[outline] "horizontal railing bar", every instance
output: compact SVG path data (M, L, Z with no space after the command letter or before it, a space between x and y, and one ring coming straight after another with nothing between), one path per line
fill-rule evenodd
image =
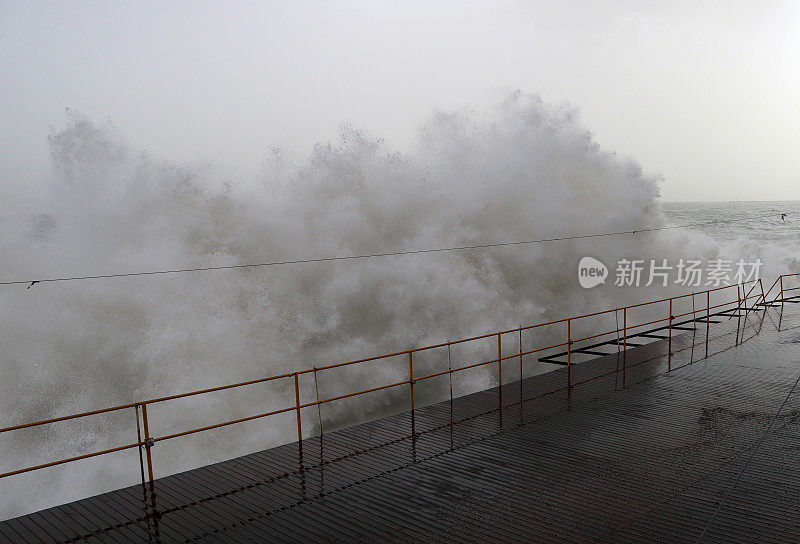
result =
M291 406L291 407L246 417L212 425L180 432L160 437L153 437L153 441L157 442L188 435L225 426L248 421L295 410L296 406Z
M127 404L101 409L75 414L57 417L45 420L25 424L21 424L0 429L0 433L32 427L62 421L99 414L100 414L134 407L143 403L131 403Z
M558 347L565 346L569 344L569 342L564 342L540 348L538 348L526 353L533 353L546 350L551 349ZM519 355L518 353L515 355Z
M382 386L380 386L352 393L347 394L311 402L306 404L301 404L299 408L304 408L338 400L367 393L390 388L410 383L410 379Z
M674 300L705 294L735 287L741 284L732 284L697 292L684 294L682 295L678 295L657 300L640 303L624 307L625 308L630 309L669 301L670 300ZM748 283L757 280L750 280Z
M152 399L145 401L131 403L69 415L52 418L45 420L25 424L21 424L0 429L0 433L68 420L111 412L148 404L152 404L207 393L254 384L293 376L294 372L281 375L266 377L224 386L220 386L197 391L173 395Z
M415 380L418 382L427 379L436 377L450 373L454 371L454 369L448 369L446 370L427 375L421 376L415 376ZM517 354L516 357L519 357L519 354Z
M624 331L624 329L617 329L604 332L584 337L583 338L573 339L573 344L578 342L592 339L612 334L619 333Z
M515 354L518 356L522 355L523 356L528 355L533 353L537 353L546 349L550 349L553 347L548 347L550 348L540 348L532 349L528 351L524 351L520 353Z
M407 355L411 350L401 351L384 355L373 356L355 360L315 367L303 370L297 372L298 375L308 374L317 371L327 370L360 363L382 359ZM428 348L419 348L423 350Z
M547 323L539 324L521 328L524 330L527 328L531 328L541 326L566 322L570 320L574 321L574 320L597 316L603 314L621 311L625 308L619 306L618 308L614 308L595 312L572 317L565 318L554 321ZM517 332L518 329L513 329L505 332L513 333L511 332Z
M456 372L465 370L488 364L495 362L497 362L497 358L492 360L467 365L453 369L453 372ZM518 356L518 354L514 355Z
M293 376L295 372L261 378L260 378L234 384L214 387L192 392L183 393L161 397L145 401L138 404L153 404L186 397L213 392L234 388L286 378Z
M415 377L416 381L430 378L451 372L455 373L456 372L480 366L512 359L518 359L521 354L517 352L513 354L476 363L454 368L428 375L419 377ZM537 350L531 350L531 351L522 353L522 355L532 353ZM548 349L546 348L540 348L539 350L544 349ZM561 345L567 345L565 343Z
M11 476L55 466L62 464L116 452L135 447L143 446L145 442L136 442L138 443L129 444L108 449L97 452L94 452L56 461L16 470L0 474L0 479Z
M519 327L517 329L488 333L464 339L455 340L409 350L410 352L415 353L422 351L450 346L472 341L495 337L499 334L501 335L519 331L521 330L525 330L525 327ZM531 326L533 328L550 324L551 323L544 323Z
M668 322L670 318L666 317L668 318L661 318L654 320L637 324L630 326L627 327L628 330L650 325L663 322Z
M683 313L677 314L676 313L673 317L677 319L678 318L685 317L689 315L693 315L694 316L701 312L705 310L705 308L700 308L702 309L699 309Z

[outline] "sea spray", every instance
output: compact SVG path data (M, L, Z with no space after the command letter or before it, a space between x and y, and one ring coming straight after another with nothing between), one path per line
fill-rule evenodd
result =
M294 163L279 150L269 151L260 188L223 177L210 164L179 164L130 149L112 124L69 112L66 125L49 136L53 168L51 206L33 215L2 208L3 280L200 267L417 250L661 227L666 223L657 205L658 181L633 161L601 150L571 107L547 105L534 95L510 91L490 107L433 113L421 126L415 152L392 152L383 141L346 125L335 142L317 144L307 159ZM580 288L575 271L581 257L658 259L714 255L714 242L682 231L664 231L627 236L247 269L40 284L0 289L2 364L0 386L0 423L4 426L390 352L654 298L670 290L616 289L611 282L589 290ZM4 480L0 519L139 481L138 454L132 450ZM0 436L1 470L136 441L136 417L131 409L119 413ZM287 414L155 445L156 477L297 439L293 414ZM157 436L292 405L293 383L286 380L150 407L151 431ZM321 397L407 379L407 361L395 359L319 373ZM321 423L328 429L408 408L407 390L398 388L324 406ZM456 395L496 384L493 364L456 376ZM453 363L476 362L493 356L490 344L460 347ZM443 351L419 358L419 369L445 370L448 356ZM447 382L421 387L420 404L447 396ZM319 432L316 414L303 412L306 434ZM304 401L314 400L313 381L302 382ZM525 373L541 372L549 367L530 360Z

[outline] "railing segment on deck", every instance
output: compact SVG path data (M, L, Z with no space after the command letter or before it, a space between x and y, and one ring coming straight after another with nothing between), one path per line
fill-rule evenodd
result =
M760 279L612 309L421 347L334 364L316 367L210 388L167 396L33 422L0 428L0 434L80 418L124 410L135 410L137 426L136 440L127 444L0 473L0 479L50 467L139 447L142 482L146 477L151 483L155 477L151 450L156 443L244 422L295 411L298 442L303 443L301 410L350 397L403 386L408 386L410 411L415 410L414 387L418 382L482 366L497 364L498 386L503 386L503 362L519 358L519 378L523 377L523 356L558 349L565 351L538 358L543 362L566 366L566 391L572 388L571 368L574 354L609 355L595 350L598 346L613 345L624 356L629 346L641 345L629 342L630 338L641 337L668 340L668 353L671 358L673 330L689 330L704 322L709 328L712 316L741 317L749 312L788 302L800 302L800 295L786 298L785 294L800 287L785 288L784 279L797 278L800 274L787 274L779 277L766 294ZM279 409L160 436L151 434L148 407L178 399L283 379L294 381L294 403ZM317 378L319 372L400 356L408 357L408 379L371 388L320 399ZM422 352L497 337L497 357L423 375L414 375L414 355ZM564 341L523 351L522 332L553 326L563 326ZM578 338L572 337L576 321L612 314L618 319L622 314L622 328L618 323L614 329ZM653 307L667 312L665 317L634 324L628 324L631 309ZM299 377L310 373L314 375L316 400L302 404ZM504 335L518 335L520 348L511 354L503 354L502 341ZM691 298L692 310L677 314L673 312L676 302ZM731 298L712 306L712 294ZM577 342L594 341L581 349L574 347ZM767 297L779 285L779 293L768 302ZM706 306L695 307L697 296ZM612 340L600 340L615 334ZM731 293L736 288L736 299Z

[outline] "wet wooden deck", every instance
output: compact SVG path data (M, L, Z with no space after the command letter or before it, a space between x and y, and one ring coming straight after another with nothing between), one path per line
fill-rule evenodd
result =
M674 356L667 358L663 341L629 350L624 361L616 354L573 365L573 390L567 394L564 368L504 386L335 432L250 455L157 480L152 489L134 486L0 523L0 542L376 542L696 542L703 533L702 542L800 542L800 387L792 390L800 373L800 321L775 310L711 326L708 344L704 325L673 340Z

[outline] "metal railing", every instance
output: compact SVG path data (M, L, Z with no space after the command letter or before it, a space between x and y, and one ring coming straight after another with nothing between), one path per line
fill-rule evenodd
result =
M800 299L800 295L796 295L789 297L785 296L789 293L800 290L800 286L790 287L786 287L785 284L790 278L800 280L800 273L792 273L790 274L783 274L778 277L762 298L762 304L770 306L779 303L783 304L786 301ZM769 301L766 300L777 286L779 290L773 299Z
M766 301L772 289L765 293L760 279L592 313L540 323L402 351L317 367L210 388L167 396L33 422L0 428L0 434L107 413L129 410L136 411L137 441L105 449L0 473L0 479L33 471L134 448L138 448L143 483L147 466L147 479L152 483L155 477L151 450L157 443L223 427L295 411L298 442L302 444L303 436L301 410L317 406L317 412L324 404L365 394L404 386L408 387L409 410L415 410L415 385L422 381L452 374L487 365L496 365L498 386L503 387L503 363L519 359L519 375L522 380L524 356L562 348L567 350L557 355L566 356L566 361L555 361L553 355L538 360L566 366L567 392L572 388L572 368L574 356L583 351L597 354L586 347L575 347L578 342L598 341L604 337L615 335L615 339L592 345L614 344L624 357L629 347L629 338L642 335L668 340L668 353L671 358L673 330L687 329L683 324L704 322L709 328L712 316L740 317L761 307L764 311L785 295L783 278L800 274L789 274L778 278L773 286L780 285L780 293L770 302ZM279 409L159 436L152 435L148 407L174 400L279 380L293 381L294 402ZM316 380L321 372L395 357L407 357L408 370L407 379L370 388L320 399ZM493 338L497 345L496 357L455 367L418 376L414 370L415 355L423 352ZM546 327L563 327L564 342L523 350L522 333ZM581 337L573 337L576 323L610 314L617 318L622 313L622 328L618 323L613 329ZM301 402L300 376L313 374L317 399L310 402ZM657 312L667 310L667 316L638 323L629 323L632 311L647 308ZM519 337L519 348L512 353L503 353L503 337L513 335ZM673 313L678 303L691 298L692 311ZM730 299L712 305L712 296L730 294ZM698 308L695 304L697 297L706 304ZM653 331L665 331L668 336L656 335ZM731 297L735 288L736 298Z

